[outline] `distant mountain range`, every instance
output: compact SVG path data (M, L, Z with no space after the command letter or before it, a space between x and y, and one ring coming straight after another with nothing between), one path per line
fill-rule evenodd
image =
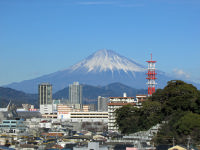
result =
M8 87L29 93L37 93L38 88L38 84L44 82L48 82L52 84L54 93L64 88L75 81L77 81L82 84L97 86L103 86L107 85L111 83L119 82L128 86L136 88L136 89L147 88L146 81L146 71L147 66L144 66L132 60L118 54L113 51L109 50L100 50L91 55L85 59L65 70L42 76L34 79L28 80L23 81L18 83L14 83L4 86ZM171 80L172 78L168 76L162 71L157 71L158 75L157 76L158 78L157 83L158 81L157 87L162 88L166 85L167 81Z
M106 86L102 86L102 87L99 86L83 85L83 103L86 104L97 104L97 100L98 96L109 97L114 97L123 96L123 93L126 92L128 97L129 96L135 97L137 93L138 94L147 94L147 90L143 89L138 89L132 88L123 84L119 83L113 83ZM36 94L26 94L26 93L8 88L0 87L0 107L6 107L10 100L18 106L21 107L21 104L25 103L34 104L37 108L38 104L38 95ZM56 99L68 99L69 88L67 87L53 94L53 98Z
M86 104L93 103L97 103L97 100L98 96L107 97L122 97L124 92L127 93L127 96L134 97L138 94L147 94L147 90L145 89L136 89L125 85L120 83L113 83L106 86L100 87L88 85L83 85L83 103ZM67 87L57 92L53 95L53 98L58 99L68 99L69 87Z
M37 107L38 106L37 99L38 98L37 94L29 94L16 90L9 88L0 87L0 107L6 107L10 101L13 103L14 103L19 107L23 107L20 105L26 103L24 104L30 103L28 104L33 104Z
M54 73L42 76L34 79L28 80L23 81L18 83L13 83L0 88L0 106L7 104L11 100L20 105L23 103L28 103L37 105L38 99L38 94L25 94L28 93L38 93L38 84L45 82L50 82L53 86L53 97L57 99L68 99L68 85L76 81L83 85L83 103L96 103L98 96L110 97L111 96L122 96L123 92L125 92L130 96L134 96L137 94L146 94L147 92L146 77L147 67L140 64L132 60L118 54L113 51L109 50L99 50L85 59L63 71L58 71ZM173 78L167 75L162 71L156 70L157 74L157 84L156 88L162 88L166 85L168 81L172 80ZM191 83L198 88L200 87L199 84Z

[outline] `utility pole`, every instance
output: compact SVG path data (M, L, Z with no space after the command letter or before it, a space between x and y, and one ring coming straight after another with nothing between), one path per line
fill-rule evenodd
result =
M187 150L191 149L190 148L190 143L191 137L189 135L187 139L188 139L187 148Z
M173 148L175 145L175 140L173 136Z

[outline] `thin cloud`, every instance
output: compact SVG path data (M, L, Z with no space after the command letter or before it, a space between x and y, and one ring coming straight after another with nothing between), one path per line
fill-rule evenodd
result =
M174 68L173 73L175 76L175 77L179 78L183 78L188 79L190 78L190 74L186 72L181 69L175 69Z
M109 2L95 1L86 1L84 2L79 2L76 4L83 5L112 5L117 3L114 2Z
M118 6L122 7L143 7L145 5L143 4L122 4Z
M112 5L120 7L141 7L145 5L143 4L134 4L129 2L119 1L83 1L81 2L77 2L78 5Z

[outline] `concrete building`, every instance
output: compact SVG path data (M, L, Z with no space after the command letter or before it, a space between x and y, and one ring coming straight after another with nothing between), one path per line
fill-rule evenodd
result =
M1 132L12 133L20 133L26 131L26 126L24 124L24 120L22 119L14 119L16 120L12 119L14 120L3 120L2 124L0 124L0 128Z
M42 118L50 118L53 119L51 118L57 119L57 113L54 113L50 114L42 114Z
M115 126L115 117L114 113L116 109L120 108L125 105L130 104L136 106L137 104L137 100L134 99L134 97L127 97L125 93L124 96L125 97L110 97L110 102L108 104L108 131L119 132L118 129L119 128Z
M58 107L57 118L59 119L68 120L72 122L80 122L89 121L87 122L93 121L97 121L108 122L108 112L93 112L89 111L89 106L87 105L83 105L83 109L74 109L72 104L71 106L69 105L59 104Z
M57 107L60 103L61 105L61 100L53 100L52 107L53 107L53 111L54 113L57 112Z
M108 112L70 112L70 118L71 122L103 122L107 123L108 121Z
M72 112L72 107L68 106L70 105L59 104L57 107L57 118L60 119L64 119L69 118L70 114L71 110Z
M83 104L86 106L87 105L89 107L89 111L97 111L96 106L97 105L90 103L92 104Z
M107 103L109 102L109 98L105 97L98 96L98 109L99 113L101 111L108 111L108 107Z
M46 104L44 105L40 105L40 113L43 114L49 114L53 113L53 105L51 104Z
M54 112L53 111L52 100L52 85L48 83L43 83L38 86L39 100L39 106L41 114L50 113Z
M83 112L88 112L90 108L89 105L83 105Z
M39 104L42 105L48 104L52 104L52 85L48 83L44 83L40 84L38 88L39 98Z
M73 147L73 150L108 150L108 147L106 146L100 146L99 142L88 142L88 147Z
M136 100L139 104L140 103L147 100L148 96L147 98L147 95L136 95Z
M38 127L43 128L50 128L48 129L52 128L52 122L51 121L43 120L39 123L40 126Z
M78 104L82 105L82 85L79 84L79 82L74 82L74 83L69 85L69 100L71 104Z

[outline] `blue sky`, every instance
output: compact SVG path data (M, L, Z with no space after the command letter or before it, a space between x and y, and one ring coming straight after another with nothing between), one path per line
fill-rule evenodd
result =
M157 62L157 68L167 73L186 78L191 80L200 81L200 0L0 0L0 85L4 85L10 83L34 78L46 74L65 69L78 62L94 52L104 48L113 50L118 53L127 57L135 60L146 66L146 60L150 58L150 53L153 53L153 57Z

